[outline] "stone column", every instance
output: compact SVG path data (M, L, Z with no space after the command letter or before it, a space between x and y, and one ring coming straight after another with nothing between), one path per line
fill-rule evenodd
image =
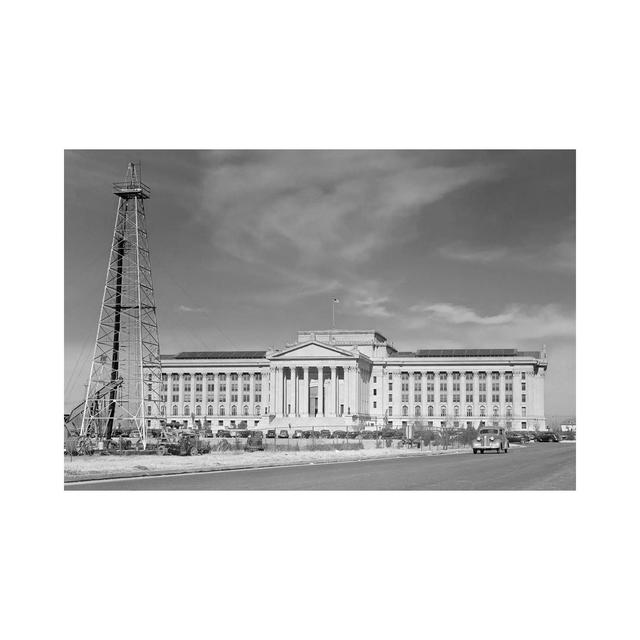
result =
M269 376L268 380L269 398L268 402L269 406L269 414L275 414L275 368L270 365L269 372Z
M325 414L324 389L324 374L322 366L318 366L318 415L323 417Z
M351 402L351 373L352 367L348 366L343 368L344 376L344 386L345 392L344 397L345 411L345 415L351 415L351 409L352 411Z
M282 397L283 415L286 416L288 407L287 408L289 397L288 399L289 394L288 383L287 377L285 371L285 366L282 369L282 388L283 392Z
M336 417L336 391L335 387L336 373L336 369L335 365L330 367L329 389L328 398L329 400L328 415L332 417Z
M273 370L273 377L272 386L273 398L272 413L277 416L281 414L281 404L280 399L281 385L280 374L281 372L279 367L275 367Z
M295 366L291 367L292 389L292 402L291 400L293 416L297 416L299 411L298 406L298 390L297 367Z
M309 395L309 367L302 367L302 393L300 405L300 415L303 417L308 417L309 413L309 407L308 403Z
M359 390L359 383L360 373L358 365L353 368L352 375L352 411L355 415L360 413L359 398L360 395Z

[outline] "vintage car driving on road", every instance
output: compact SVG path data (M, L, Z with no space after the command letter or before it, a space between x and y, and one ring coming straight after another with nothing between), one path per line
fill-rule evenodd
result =
M506 436L505 428L500 427L481 427L477 437L473 440L472 445L473 453L477 454L478 452L483 453L487 450L493 450L497 453L508 453L509 446L509 442Z

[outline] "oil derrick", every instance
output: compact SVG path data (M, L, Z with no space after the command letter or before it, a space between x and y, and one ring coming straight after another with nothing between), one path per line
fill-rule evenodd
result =
M161 367L157 321L145 216L144 203L150 196L150 189L141 181L139 167L129 162L125 181L113 184L113 193L118 198L115 224L93 358L82 416L81 434L108 440L119 431L138 434L144 448L147 444L147 429L158 426L160 415Z

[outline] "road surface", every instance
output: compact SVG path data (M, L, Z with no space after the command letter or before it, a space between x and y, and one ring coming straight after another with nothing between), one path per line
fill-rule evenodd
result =
M576 490L576 446L572 443L535 443L522 448L512 448L508 454L469 454L391 459L232 471L223 471L66 484L64 490Z

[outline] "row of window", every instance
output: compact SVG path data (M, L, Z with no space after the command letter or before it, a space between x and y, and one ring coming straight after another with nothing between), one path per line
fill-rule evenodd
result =
M439 391L447 391L448 387L448 383L442 380L439 384ZM422 384L419 379L414 381L414 390L419 392L422 388ZM409 384L406 380L401 383L401 391L409 391ZM460 391L461 387L460 382L454 382L452 384L453 391ZM465 385L465 390L469 392L473 391L473 383L468 381ZM491 387L493 391L499 391L500 387L500 382L493 382ZM505 382L505 390L509 391L513 391L513 382ZM479 390L486 391L487 387L486 382L479 382ZM427 390L434 390L436 384L427 382ZM521 390L526 392L526 382L521 382ZM389 391L393 391L393 382L389 382L388 387Z
M199 373L193 374L186 373L182 374L174 373L170 374L162 373L162 381L168 381L170 375L172 381L179 381L181 377L186 382L190 382L193 376L196 383L201 383L205 377L207 382L214 382L216 374L211 373L203 374ZM217 374L219 381L226 381L227 375L231 381L238 381L239 377L244 382L250 382L251 378L252 374L255 382L261 382L262 378L262 373L241 373L243 374L233 373L228 374L222 373ZM152 374L148 374L147 379L152 381Z
M462 396L459 389L452 392L451 397L453 403L460 403ZM448 391L441 389L439 396L439 403L445 403L448 401ZM496 403L501 403L499 390L491 393L491 402ZM410 402L410 397L408 391L403 391L400 396L400 402ZM432 403L436 401L434 392L427 392L426 397L426 403ZM418 403L422 403L422 393L414 391L414 402ZM465 393L465 402L470 403L474 403L474 397L473 393ZM487 402L487 393L480 393L478 396L478 402L483 403ZM505 397L504 402L509 403L513 403L513 393L505 393ZM527 400L526 393L521 394L521 402L526 404ZM391 403L394 401L393 393L388 393L388 402ZM373 389L373 397L377 396L377 390Z
M414 411L415 416L422 416L422 409L420 405L416 405ZM447 407L443 405L440 408L440 417L447 417ZM403 405L401 411L403 416L409 416L409 409L408 405ZM466 411L466 417L473 417L473 409L471 406L467 406ZM434 407L430 405L427 409L427 416L434 416ZM486 417L486 409L483 405L480 409L480 417ZM499 416L499 406L493 406L493 416ZM506 417L512 417L512 407L506 407ZM454 416L460 416L460 407L456 406L454 409ZM521 406L521 415L526 417L526 406ZM388 406L388 414L393 416L393 406Z
M205 400L203 395L196 393L193 401L197 403L205 402L210 403L214 402L227 403L227 397L226 392L220 392L217 401L214 395L208 393ZM232 393L230 395L230 402L235 403L239 402L248 403L252 402L250 393L243 393L240 401L238 392ZM192 401L191 397L191 393L184 393L181 401L180 393L172 393L171 398L171 402L184 402L189 403ZM253 403L262 403L262 393L255 393ZM161 396L163 402L167 402L168 395L163 393Z
M453 428L456 429L466 424L466 428L473 428L473 421L467 421L466 423L459 421L453 421ZM508 430L513 428L513 422L509 420L510 421L505 421L505 426ZM521 430L527 430L527 422L523 420L520 424ZM428 421L426 424L428 428L434 428L434 421ZM495 427L499 427L499 421L493 420L490 424ZM448 424L444 421L440 421L440 425L442 428L446 428ZM402 421L402 426L406 427L408 422ZM481 422L479 426L484 425L484 422Z
M168 374L163 372L162 377L162 381L168 381L170 374L172 382L178 382L181 377L184 382L190 382L193 376L196 383L201 383L206 378L207 383L213 383L217 374L219 382L226 382L227 376L233 383L240 379L244 382L250 382L252 374L255 382L262 382L262 373L232 373L228 374L222 373L215 374L211 373L204 374L200 373L191 374L187 373L180 374L176 373ZM445 382L450 374L454 381L459 381L462 376L462 372L438 372L438 379ZM407 384L411 374L408 372L401 372L401 380ZM464 372L464 378L468 381L472 381L476 373L472 372ZM501 373L495 371L491 373L491 379L499 382ZM413 372L413 377L414 381L421 380L423 376L422 372ZM428 380L435 380L435 372L426 372L424 376ZM487 380L487 372L477 372L478 380ZM504 372L504 379L510 382L513 378L513 372ZM388 377L389 381L392 381L395 374L389 372ZM522 372L521 377L522 381L526 381L526 372ZM373 383L377 384L377 376L373 376ZM152 374L148 374L147 379L152 381Z
M210 404L207 408L207 415L209 416L218 415L223 416L226 414L226 410L225 406L221 405L217 414L214 414L214 406ZM179 405L173 404L171 408L171 416L179 416ZM191 415L190 405L184 405L182 415L187 416ZM249 405L243 405L241 415L246 416L250 415ZM235 404L230 407L230 415L234 416L238 415L238 408ZM202 415L202 408L200 405L196 405L194 415L198 416ZM260 405L256 405L255 410L255 415L261 415L261 409ZM161 404L160 411L161 415L165 415L165 406ZM264 406L264 415L268 415L268 407ZM153 408L149 405L147 408L148 413L150 414Z
M459 381L462 376L462 372L438 372L438 379L445 382L450 374L454 381ZM464 377L467 381L471 381L476 373L480 380L486 380L487 376L487 372L465 372ZM500 381L501 372L495 371L491 373L491 380ZM408 372L400 372L402 382L408 381L411 374ZM426 372L424 375L427 380L435 380L435 372ZM414 380L421 380L423 376L423 372L413 372L413 376ZM513 372L507 371L504 375L505 380L511 381L513 378ZM398 374L390 372L388 375L389 382L393 380L393 376ZM521 380L526 381L526 372L521 372ZM373 383L377 383L377 376L373 376Z

